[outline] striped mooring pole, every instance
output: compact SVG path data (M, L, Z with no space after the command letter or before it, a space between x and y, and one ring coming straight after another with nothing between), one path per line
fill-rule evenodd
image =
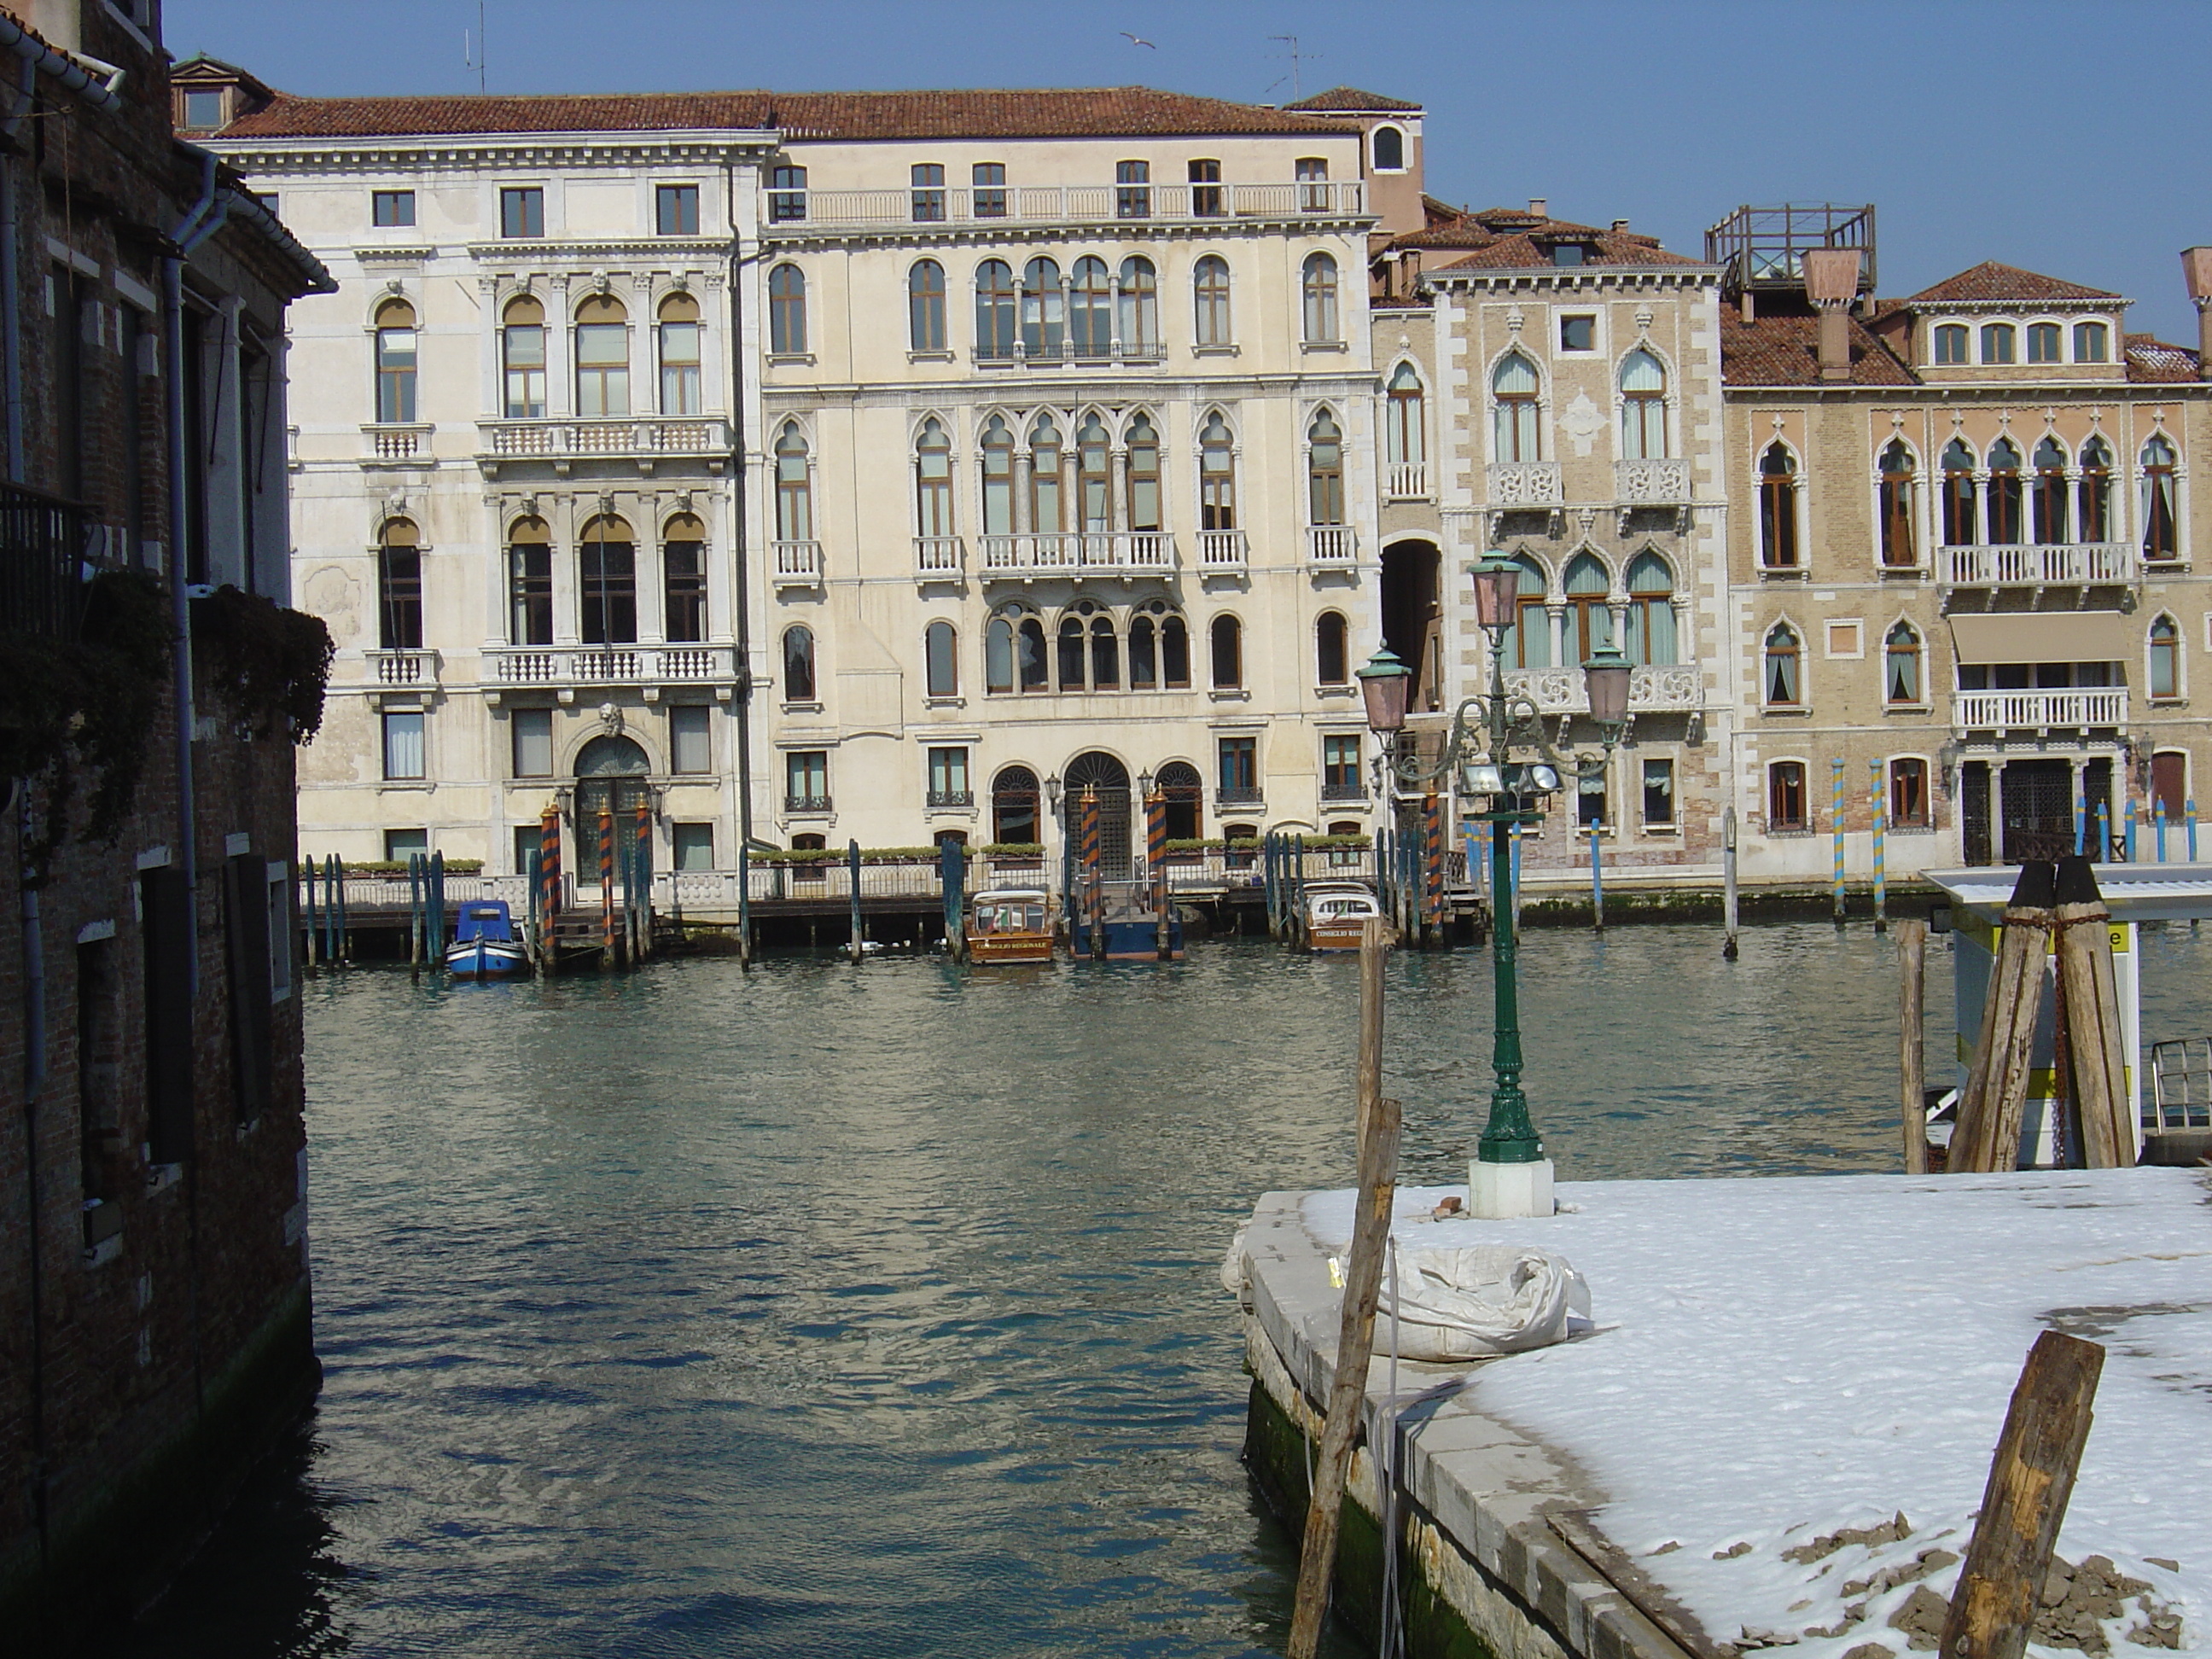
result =
M1085 916L1091 929L1090 940L1091 952L1096 959L1103 959L1105 953L1103 921L1103 854L1100 813L1096 787L1086 786L1081 799L1081 857Z
M1839 757L1832 760L1832 903L1834 921L1840 927L1846 920L1846 885L1845 836L1847 798L1844 761Z
M1443 927L1445 890L1445 845L1443 806L1439 793L1431 789L1424 800L1425 903L1424 926L1440 943Z
M2138 825L2140 815L2139 804L2130 797L2124 803L2125 821L2124 829L2125 858L2130 864L2138 862Z
M1886 848L1887 805L1883 784L1882 763L1879 760L1869 760L1869 799L1871 815L1873 905L1875 931L1879 933L1887 932L1886 902Z
M2156 862L2161 863L2167 862L2167 817L2163 797L2154 797L2152 804Z
M2109 802L2100 799L2096 804L2095 813L2097 830L2097 859L2100 861L2112 861L2112 842Z
M2197 859L2197 815L2193 797L2185 799L2185 816L2188 861L2196 862Z
M1147 872L1156 922L1156 946L1160 960L1169 960L1172 954L1165 846L1167 837L1164 791L1157 785L1146 800Z
M614 820L611 807L602 807L599 816L598 864L601 908L601 969L609 970L616 965L616 946L614 900L615 884L615 848Z
M653 948L653 856L651 809L648 802L641 801L636 810L638 884L636 902L638 932L637 953L640 957L650 957Z

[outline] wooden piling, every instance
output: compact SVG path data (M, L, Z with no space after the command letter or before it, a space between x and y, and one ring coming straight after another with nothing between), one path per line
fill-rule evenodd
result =
M419 977L423 957L424 912L424 888L426 875L421 854L410 854L408 862L410 919L409 922L410 976Z
M2105 1354L2102 1346L2046 1330L2033 1346L2010 1403L1987 1480L1984 1496L1945 1621L1938 1650L1946 1659L2022 1659L2093 1419L2092 1408Z
M2126 1080L2124 1029L2117 988L2110 916L2087 858L2069 857L2058 861L2055 915L2059 994L2059 1028L2069 1052L2072 1097L2079 1110L2082 1159L2087 1168L2125 1167L2136 1162L2136 1133Z
M1355 1227L1348 1254L1334 1373L1321 1443L1316 1454L1287 1651L1291 1659L1315 1659L1327 1612L1350 1461L1362 1416L1381 1280L1389 1231L1402 1115L1400 1103L1380 1097L1384 933L1381 919L1370 919L1363 928L1361 950L1360 1069L1361 1111Z
M304 878L302 912L305 934L305 972L310 977L316 975L319 957L319 921L316 896L316 871L313 860L308 858L298 867Z
M1948 1168L1954 1171L1987 1172L2015 1169L2033 1054L2033 1043L2055 896L2055 868L2050 862L2025 863L2001 923L2002 936L1985 1001L1982 1026L1966 1084L1961 1092Z
M861 898L862 869L860 853L857 839L848 840L848 857L849 920L848 948L849 959L857 965L864 957Z
M1723 826L1724 960L1738 960L1737 817L1734 805L1724 808Z
M1903 1143L1903 1169L1909 1175L1927 1173L1927 1119L1925 1104L1923 1028L1925 952L1929 927L1923 920L1905 919L1897 923L1898 951L1900 969L1900 1049L1899 1097Z
M1589 836L1589 854L1594 932L1601 933L1605 928L1602 880L1601 840L1603 825L1601 819L1591 824Z
M737 868L740 968L749 969L752 963L753 944L750 901L750 848L748 842L740 838Z

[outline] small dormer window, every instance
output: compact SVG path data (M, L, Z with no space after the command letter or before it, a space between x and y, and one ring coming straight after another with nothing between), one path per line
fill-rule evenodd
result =
M2078 362L2103 362L2107 361L2107 325L2100 322L2082 322L2075 324L2074 331L2074 360Z
M2038 323L2027 326L2027 361L2031 363L2057 363L2063 361L2063 335L2059 325L2052 323Z
M183 93L184 125L190 129L213 129L226 125L226 91L222 88L187 89Z
M1558 267L1578 266L1586 263L1590 251L1585 244L1569 242L1560 242L1553 245L1551 251L1552 263Z
M1936 326L1933 331L1933 361L1939 365L1963 365L1969 361L1969 331L1964 325L1948 324Z
M1992 323L1984 325L1981 331L1982 360L1984 363L2009 365L2017 361L2016 330L2011 324Z
M1402 171L1405 167L1403 135L1399 128L1385 125L1376 129L1371 138L1371 160L1374 169L1378 172Z

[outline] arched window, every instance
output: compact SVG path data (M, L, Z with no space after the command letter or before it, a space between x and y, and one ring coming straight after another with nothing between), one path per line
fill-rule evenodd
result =
M385 650L420 648L422 642L422 592L419 534L414 523L403 518L386 520L379 539L379 643Z
M916 352L941 352L946 349L946 285L944 267L933 259L921 259L910 267L908 283L910 349Z
M2055 545L2068 541L2069 482L2066 477L2067 458L2063 450L2052 435L2046 434L2033 451L2033 540L2039 544Z
M779 541L804 542L812 540L810 452L805 438L796 422L786 422L775 447L776 537Z
M1103 615L1093 617L1090 626L1091 685L1094 690L1119 690L1121 685L1121 663L1119 642L1111 618Z
M1120 348L1126 354L1149 356L1158 355L1161 345L1157 274L1152 261L1139 255L1125 258L1120 270L1119 327Z
M1767 706L1786 708L1802 706L1802 652L1799 636L1787 623L1778 623L1766 634L1764 650L1763 701Z
M1041 619L1028 616L1018 623L1016 638L1017 664L1019 689L1022 693L1040 693L1049 690L1045 635Z
M1322 409L1316 413L1307 430L1310 523L1318 526L1335 526L1346 523L1341 431L1329 410Z
M579 542L580 637L585 644L633 644L637 639L635 540L629 526L619 517L601 514L587 521Z
M1157 626L1152 616L1139 612L1130 623L1127 644L1129 682L1132 690L1153 690L1158 685L1158 665L1157 653Z
M1545 572L1532 560L1522 555L1513 561L1520 568L1513 624L1504 630L1500 647L1506 667L1536 668L1552 665L1552 636Z
M1000 616L993 617L988 625L986 637L986 690L988 696L1011 693L1014 689L1014 627L1012 618Z
M1569 611L1571 665L1584 661L1601 652L1613 648L1613 615L1608 602L1609 577L1603 565L1593 556L1584 551L1569 562L1563 576Z
M1987 453L1988 476L1986 502L1988 539L1994 545L2015 545L2023 541L2023 485L2021 453L2008 439L2000 439Z
M1013 474L1014 438L1002 417L994 415L986 422L979 447L983 514L983 534L994 536L1011 535L1013 531Z
M926 538L948 538L954 534L953 498L950 442L942 423L933 416L925 419L915 441L916 534Z
M620 301L608 295L592 295L577 307L574 331L578 415L587 417L623 416L630 413L627 313Z
M1629 601L1626 619L1626 654L1633 664L1662 665L1677 662L1676 619L1672 599L1672 572L1663 558L1647 550L1631 562L1626 574Z
M1083 691L1085 687L1085 653L1086 630L1080 617L1071 615L1062 618L1058 629L1057 686L1060 691Z
M1954 438L1945 448L1941 458L1944 475L1942 504L1942 537L1946 546L1970 546L1979 543L1977 507L1977 485L1974 475L1976 461L1972 452L1961 438Z
M1217 616L1210 625L1209 636L1212 687L1221 690L1240 689L1243 684L1241 648L1241 625L1233 615L1224 614Z
M785 264L775 267L769 276L769 299L771 353L777 355L803 355L808 350L805 281L803 272L795 265Z
M1034 846L1040 844L1039 823L1040 791L1035 773L1029 767L1015 766L1003 769L994 777L992 787L993 842L999 845Z
M1933 331L1933 361L1938 365L1966 365L1969 361L1970 336L1968 329L1964 325L1947 324L1936 326Z
M1396 126L1384 125L1375 129L1370 140L1370 158L1373 169L1379 172L1401 171L1405 167L1403 133Z
M1492 374L1494 459L1501 464L1540 459L1539 435L1539 376L1530 360L1517 351L1510 353L1498 362Z
M376 421L387 423L411 423L416 419L416 319L413 307L403 300L393 300L380 307L375 317Z
M1652 352L1640 349L1630 353L1623 363L1620 379L1622 395L1622 453L1625 459L1662 459L1668 454L1665 405L1666 376L1663 366Z
M1140 412L1131 420L1125 434L1127 485L1127 526L1132 532L1155 532L1163 528L1159 442L1157 431L1147 416Z
M1038 533L1056 533L1066 528L1063 514L1062 441L1055 422L1048 414L1041 416L1031 428L1030 447L1031 466L1030 530Z
M679 514L671 518L662 532L665 638L672 642L700 642L707 638L708 586L705 561L705 526L695 514Z
M2050 364L2063 362L2063 337L2060 325L2050 323L2031 324L2027 329L2027 361L2032 363Z
M1985 364L2011 364L2016 361L2016 331L2013 325L2006 323L1991 323L1984 325L1981 333L1981 360Z
M1080 358L1099 359L1109 356L1113 333L1113 292L1108 268L1103 261L1092 256L1079 259L1073 269L1070 293L1069 332L1073 356Z
M2140 453L2142 470L2142 556L2146 561L2170 560L2179 556L2175 475L2176 451L2163 435L2153 435Z
M1096 412L1086 415L1078 427L1076 437L1079 528L1086 532L1104 532L1111 528L1111 485L1109 438L1104 425Z
M1769 447L1761 458L1759 485L1759 526L1762 563L1768 568L1796 568L1800 562L1796 503L1796 463L1786 447L1778 441Z
M787 703L812 702L817 698L814 635L805 625L794 625L786 629L782 639L783 701Z
M703 412L702 360L702 332L697 301L688 294L672 294L663 300L659 309L659 340L661 380L661 414L673 416L695 416Z
M1218 256L1206 255L1195 264L1194 277L1194 296L1195 313L1194 341L1200 347L1226 347L1232 343L1230 272L1226 261Z
M541 418L546 414L546 376L547 357L544 306L533 296L523 294L508 301L502 315L501 351L504 381L503 410L507 418Z
M517 646L550 645L554 639L551 550L549 528L543 519L526 517L518 520L508 530L508 591L510 611L510 642Z
M1303 267L1303 339L1309 343L1334 343L1340 340L1337 263L1327 252L1316 252L1308 257Z
M2152 622L2148 635L2148 692L2154 700L2178 699L2180 696L2179 631L2173 619L2162 614Z
M2077 518L2081 539L2087 543L2106 543L2112 540L2111 517L2112 451L2100 437L2093 437L2083 446L2079 456L2080 475L2077 489Z
M1884 702L1893 705L1917 705L1922 702L1921 641L1909 623L1899 621L1886 635L1884 658Z
M939 620L931 622L925 629L926 693L930 697L948 698L957 696L957 633L950 621Z
M2082 322L2075 324L2074 331L2074 360L2078 362L2102 362L2106 361L2108 332L2106 325L2097 322Z
M1187 763L1177 761L1161 765L1157 774L1156 787L1162 799L1166 836L1170 841L1195 841L1202 836L1203 781L1197 769Z
M1880 459L1879 508L1881 561L1886 568L1909 568L1917 565L1916 533L1915 464L1911 450L1900 440L1893 440L1883 449Z
M1011 266L1002 260L987 260L977 268L975 284L975 353L981 359L1009 360L1017 355L1018 295Z
M1053 259L1042 257L1031 259L1024 268L1021 292L1022 351L1030 358L1057 358L1063 354L1065 337L1065 296L1060 269Z
M1222 414L1217 410L1209 414L1200 431L1200 489L1201 529L1225 531L1237 528L1234 447L1233 437Z
M1348 627L1343 614L1328 611L1318 618L1316 624L1316 684L1322 686L1341 686L1349 684L1348 659Z
M1422 387L1418 374L1410 363L1401 362L1388 382L1388 410L1386 423L1386 458L1394 465L1417 466L1425 462L1425 424Z
M1785 761L1772 763L1768 769L1767 830L1771 832L1803 831L1808 828L1806 770L1803 762Z
M1160 625L1161 674L1163 685L1170 690L1188 688L1191 683L1189 641L1187 625L1182 617L1171 615L1164 619Z

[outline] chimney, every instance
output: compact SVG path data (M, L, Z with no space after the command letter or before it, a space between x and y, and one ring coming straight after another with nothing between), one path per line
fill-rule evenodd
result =
M2200 379L2212 379L2212 247L2195 246L2182 252L2186 287L2199 314Z
M1823 380L1846 380L1850 375L1848 311L1856 296L1863 253L1856 248L1824 247L1807 250L1800 259L1808 299L1818 309L1817 357Z
M1612 222L1612 231L1613 234L1618 235L1626 233L1630 227L1631 220L1625 218L1616 218Z
M1547 198L1529 198L1528 210L1530 215L1539 218L1548 219L1548 206Z

